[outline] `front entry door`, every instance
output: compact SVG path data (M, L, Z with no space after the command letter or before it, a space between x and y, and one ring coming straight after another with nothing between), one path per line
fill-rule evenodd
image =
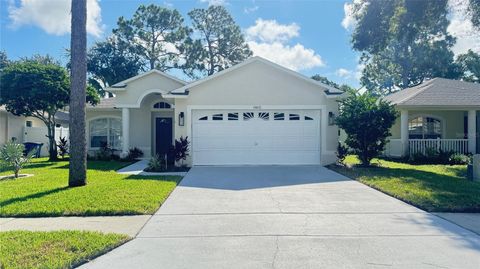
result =
M156 154L158 154L161 156L167 154L172 144L173 133L172 130L172 118L169 118L160 117L156 118L156 139L155 137L156 145Z

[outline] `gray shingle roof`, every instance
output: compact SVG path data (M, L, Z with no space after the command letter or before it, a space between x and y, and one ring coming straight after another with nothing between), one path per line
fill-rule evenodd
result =
M480 106L480 84L441 78L434 78L414 87L409 88L396 92L385 97L384 99L391 102L393 104L403 106Z
M110 97L112 98L102 98L99 103L95 106L93 106L89 104L87 104L87 108L101 109L104 108L114 108L116 105L116 98L114 97Z

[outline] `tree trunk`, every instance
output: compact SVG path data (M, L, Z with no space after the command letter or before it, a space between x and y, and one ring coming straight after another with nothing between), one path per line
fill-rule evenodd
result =
M49 141L49 161L57 161L58 159L58 154L55 137L55 124L53 124L49 123L48 125L47 123L47 137Z
M86 93L86 74L87 70L86 57L86 0L72 0L71 13L72 13L71 22L71 72L70 107L69 115L70 117L69 127L70 139L70 155L69 178L69 186L72 187L86 185L87 181L86 176L86 159L87 155L86 140L86 117L85 113Z

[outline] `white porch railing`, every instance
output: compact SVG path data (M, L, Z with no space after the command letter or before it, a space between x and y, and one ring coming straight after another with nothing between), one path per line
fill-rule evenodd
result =
M437 151L443 150L441 151L447 152L452 151L456 153L460 153L464 154L468 153L468 139L409 139L409 154L411 155L417 153L421 153L425 154L429 149Z

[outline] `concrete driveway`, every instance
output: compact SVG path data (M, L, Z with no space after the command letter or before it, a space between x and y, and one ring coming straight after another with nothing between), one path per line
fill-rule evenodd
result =
M157 213L149 220L136 239L85 265L86 268L319 268L480 268L480 236L447 221L413 207L320 166L247 166L243 167L196 167L191 170Z

